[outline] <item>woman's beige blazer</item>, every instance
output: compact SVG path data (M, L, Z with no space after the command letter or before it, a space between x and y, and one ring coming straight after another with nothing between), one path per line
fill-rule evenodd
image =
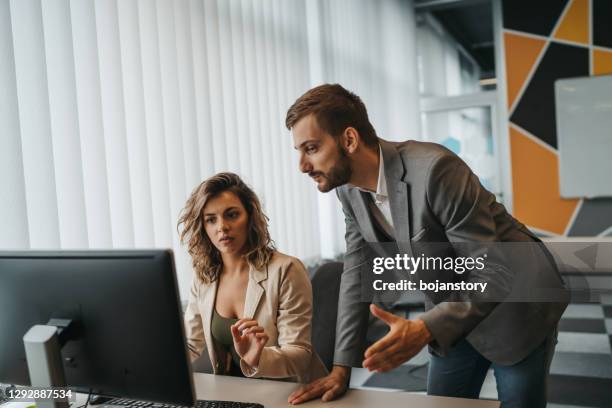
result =
M252 317L263 327L269 339L261 354L259 367L253 368L241 360L240 364L243 374L248 377L285 378L300 382L309 382L327 374L327 370L311 346L312 292L311 284L304 266L298 259L276 251L265 269L260 270L250 269L244 308L244 317ZM220 357L221 353L211 334L211 322L217 288L217 281L210 284L204 284L194 275L190 293L189 302L185 315L186 338L192 361L198 358L206 347L215 374L225 373L226 362Z

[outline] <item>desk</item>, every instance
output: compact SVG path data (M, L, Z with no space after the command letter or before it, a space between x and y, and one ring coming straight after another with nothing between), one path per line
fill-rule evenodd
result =
M207 400L227 400L249 402L258 402L267 408L286 407L296 407L287 403L287 398L298 386L294 383L254 379L245 379L233 377L198 373L194 375L194 381L197 398ZM299 405L305 408L322 407L329 408L392 407L445 408L498 408L500 404L496 401L486 401L441 397L437 397L401 392L391 392L356 389L351 389L341 398L332 402L323 403L318 399Z
M266 408L289 407L296 407L287 403L287 396L299 386L294 383L268 380L252 379L197 373L194 377L194 382L197 398L205 400L225 400L261 403ZM312 408L318 407L325 408L366 408L377 407L392 408L396 407L411 408L499 408L500 404L496 401L476 400L429 396L404 392L351 389L341 398L335 401L324 403L317 399L302 404L297 407ZM0 408L24 408L32 403L7 403L0 404ZM76 407L82 405L86 399L86 394L77 394L77 399L70 407ZM96 408L90 404L90 408Z

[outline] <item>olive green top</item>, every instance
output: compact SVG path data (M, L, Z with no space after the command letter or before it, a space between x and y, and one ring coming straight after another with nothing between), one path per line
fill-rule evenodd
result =
M236 323L240 319L222 317L213 307L213 312L211 324L211 333L216 342L227 352L231 352L232 358L232 362L238 367L231 367L236 368L241 372L240 368L240 358L235 350L230 326ZM235 373L234 368L230 372Z

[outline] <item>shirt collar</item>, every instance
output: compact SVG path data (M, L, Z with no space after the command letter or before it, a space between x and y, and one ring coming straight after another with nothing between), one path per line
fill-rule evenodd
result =
M388 196L387 191L386 179L384 165L384 161L381 148L379 145L379 166L377 186L375 192L359 187L357 188L364 192L374 194L376 201L382 201L386 200Z
M376 196L378 200L382 199L386 199L388 197L387 190L387 186L385 172L383 155L382 154L382 150L379 145L379 173L377 185Z

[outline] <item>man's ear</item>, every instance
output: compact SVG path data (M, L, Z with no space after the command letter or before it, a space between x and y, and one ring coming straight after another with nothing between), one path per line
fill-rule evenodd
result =
M360 141L360 137L358 132L354 127L349 127L344 130L344 132L342 136L343 140L342 144L346 152L350 154L354 153L357 149L359 145Z

